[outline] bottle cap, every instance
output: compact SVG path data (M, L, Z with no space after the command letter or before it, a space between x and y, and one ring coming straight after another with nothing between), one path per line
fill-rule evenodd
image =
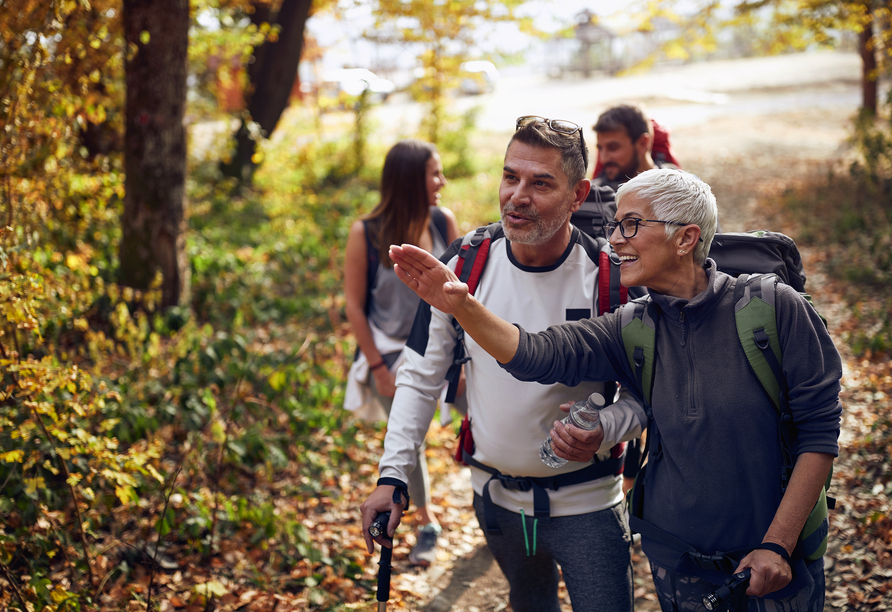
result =
M601 393L594 392L589 396L588 400L588 404L593 405L599 407L603 407L606 402L604 397Z

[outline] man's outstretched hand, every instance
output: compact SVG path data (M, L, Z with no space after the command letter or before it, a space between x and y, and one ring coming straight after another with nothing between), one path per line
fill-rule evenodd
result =
M516 327L492 313L470 295L468 286L464 283L444 264L427 252L415 246L405 244L400 246L394 245L390 246L390 257L394 261L397 276L430 306L455 317L466 333L478 343L482 348L502 364L508 364L517 352L520 334Z
M395 271L399 279L414 291L422 299L433 307L447 314L454 314L469 298L468 286L460 281L453 271L425 250L409 244L390 246L389 254L395 265Z

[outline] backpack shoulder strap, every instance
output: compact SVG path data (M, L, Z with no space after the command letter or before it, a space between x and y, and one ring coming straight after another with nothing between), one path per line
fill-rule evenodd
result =
M467 284L471 295L475 292L487 261L491 242L502 231L500 223L494 223L487 226L478 227L475 231L466 234L462 240L454 270L460 281ZM460 375L461 366L470 359L465 352L463 339L464 331L453 317L453 325L457 333L457 338L454 351L453 362L447 371L446 378L448 385L445 401L450 404L454 401L457 391Z
M795 463L791 430L794 426L789 406L789 391L782 367L782 354L776 325L776 289L778 278L775 274L762 274L750 276L743 274L737 278L734 303L736 324L741 343L750 365L780 416L780 441L783 464L781 478L781 489L785 491ZM814 561L826 552L829 525L826 511L835 507L835 499L826 495L833 473L831 469L817 502L808 517L799 538L794 555ZM810 304L809 296L800 292Z
M363 223L366 245L367 271L366 278L367 282L366 287L365 314L368 316L370 308L372 291L375 285L378 267L380 262L378 249L374 247L373 232L371 225L370 220L366 219Z
M448 246L450 242L448 238L448 227L446 215L438 206L432 206L430 209L430 218L431 226L442 239L443 243Z
M773 274L748 275L744 273L737 278L734 298L735 320L739 338L749 364L778 412L783 413L787 407L787 389L782 367L782 353L779 340L776 319L776 304L775 300L778 277Z
M501 223L494 223L489 225L480 227L464 236L459 251L458 259L456 263L455 272L461 282L468 284L472 296L475 292L487 260L491 242L501 230Z
M645 407L649 417L654 375L656 348L656 332L659 315L658 310L648 295L629 302L620 311L622 339L630 366L635 375L636 382L645 400Z
M620 262L609 242L604 238L596 238L600 248L598 263L598 297L597 312L599 316L613 311L628 301L628 289L620 283Z

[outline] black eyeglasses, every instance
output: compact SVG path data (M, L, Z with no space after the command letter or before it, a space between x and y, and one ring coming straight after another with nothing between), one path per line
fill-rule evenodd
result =
M629 239L636 236L641 222L651 222L684 226L693 224L670 221L666 221L627 217L618 222L608 222L605 226L610 237L618 227L623 238ZM703 242L702 238L698 238L700 242Z
M525 126L538 122L545 123L548 128L555 132L570 135L578 132L580 136L581 149L584 166L587 170L588 162L588 157L584 140L583 131L582 127L572 122L564 120L546 118L539 116L522 116L517 118L516 123L516 131Z

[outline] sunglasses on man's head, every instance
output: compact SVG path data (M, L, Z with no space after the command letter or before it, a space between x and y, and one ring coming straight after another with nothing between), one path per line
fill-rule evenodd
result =
M555 132L570 135L579 132L580 137L581 149L584 166L587 170L588 162L588 157L584 140L583 131L582 127L572 122L558 119L551 119L538 116L522 116L517 118L516 123L516 131L525 126L538 122L544 123L550 129Z

